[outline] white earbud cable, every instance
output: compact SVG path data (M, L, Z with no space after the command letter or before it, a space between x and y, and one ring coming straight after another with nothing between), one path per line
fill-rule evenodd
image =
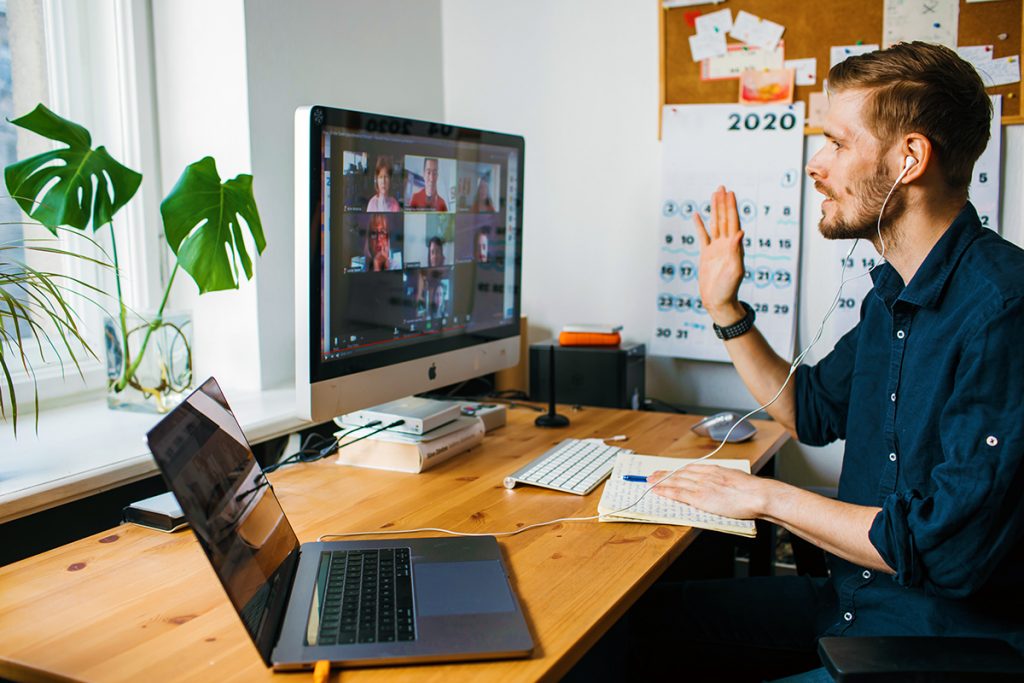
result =
M882 204L876 227L880 245L880 258L866 271L850 278L844 277L852 254L860 240L856 238L842 261L841 282L832 302L812 340L791 362L787 376L780 388L770 400L745 414L732 425L717 447L707 454L681 465L648 486L632 503L605 516L612 517L629 510L639 504L655 487L687 466L711 458L722 449L737 426L759 411L766 409L777 401L807 354L821 339L826 324L841 300L843 289L848 282L867 276L884 261L886 247L881 234L881 224L885 208L894 191L914 163L908 162L897 178ZM528 525L510 531L492 532L462 532L434 527L422 527L413 529L365 531L320 535L318 541L334 538L374 535L392 535L425 532L435 532L464 537L495 536L508 537L541 527L566 522L577 522L599 520L602 514L580 517L564 517ZM607 440L618 440L622 434Z

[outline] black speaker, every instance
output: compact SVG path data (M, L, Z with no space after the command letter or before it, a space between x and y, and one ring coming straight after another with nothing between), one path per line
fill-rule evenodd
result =
M551 345L555 344L555 369L556 399L559 403L631 409L642 409L645 399L645 344L624 343L618 347L563 347L549 341L530 345L530 398L535 401L547 401L549 396L549 356Z

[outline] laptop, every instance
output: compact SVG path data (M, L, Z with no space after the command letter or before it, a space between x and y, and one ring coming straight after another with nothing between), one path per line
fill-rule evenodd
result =
M531 654L533 642L511 584L495 537L408 538L381 541L299 542L268 481L261 470L217 382L211 377L154 427L147 436L151 452L265 664L277 670L311 669L321 659L340 665L378 665L522 657Z

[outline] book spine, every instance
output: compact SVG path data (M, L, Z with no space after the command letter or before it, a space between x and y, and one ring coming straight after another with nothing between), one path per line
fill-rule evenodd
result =
M470 449L482 442L485 432L483 420L478 418L471 427L454 433L448 437L444 437L420 444L420 472L457 454Z
M622 340L618 333L610 334L561 332L559 336L559 346L618 346Z

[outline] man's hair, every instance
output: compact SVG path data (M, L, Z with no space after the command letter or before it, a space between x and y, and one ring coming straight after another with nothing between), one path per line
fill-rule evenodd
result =
M423 163L423 167L425 171L428 162L433 161L436 165L440 166L439 165L438 159L434 157L425 157Z
M909 43L900 43L886 49L848 58L832 67L827 78L830 92L864 89L867 94L865 116L868 129L884 144L891 144L901 135L916 132L926 136L931 142L946 184L953 190L966 192L972 176L973 166L986 147L989 139L992 107L983 83L975 68L947 47L917 41Z

